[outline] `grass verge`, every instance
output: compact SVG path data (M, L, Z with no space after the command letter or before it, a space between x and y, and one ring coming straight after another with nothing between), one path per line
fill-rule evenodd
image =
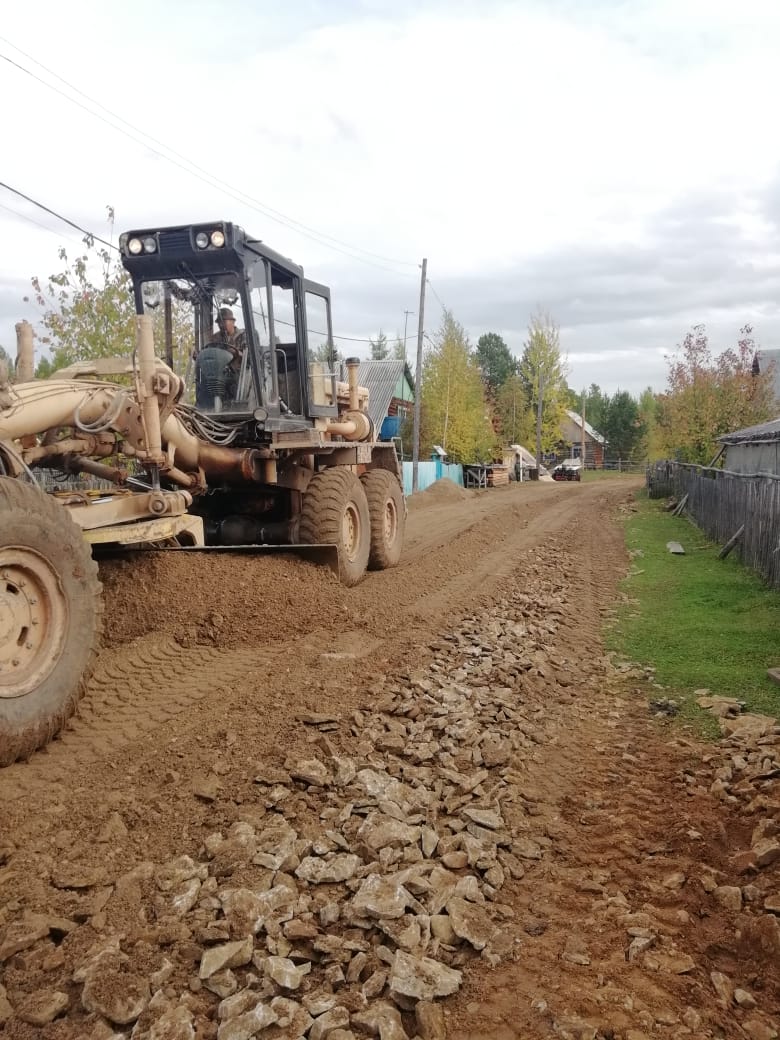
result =
M673 517L643 491L637 494L638 512L629 514L626 523L626 545L633 554L632 568L622 587L626 597L607 633L607 646L629 660L656 667L656 681L668 689L668 694L680 700L682 715L703 721L691 694L704 686L719 695L735 697L745 702L749 710L780 716L780 687L767 678L766 669L780 664L780 592L769 589L733 557L717 560L718 546L709 542L698 528L685 519ZM679 541L686 551L684 556L670 554L666 546L669 541Z
M607 479L613 479L620 478L631 479L642 475L643 471L635 470L630 472L613 470L592 470L586 469L583 475L583 481L589 482Z

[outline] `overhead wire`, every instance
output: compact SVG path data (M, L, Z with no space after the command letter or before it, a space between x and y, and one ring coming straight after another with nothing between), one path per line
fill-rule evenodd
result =
M108 114L112 119L131 129L132 133L108 119L50 83L7 55L0 53L1 59L47 88L152 152L210 186L219 190L277 223L320 244L366 264L387 270L399 276L400 272L386 266L389 262L398 266L417 267L417 263L382 256L349 244L290 217L218 178L189 158L126 120L43 64L5 37L0 36L1 40L82 97ZM171 153L170 155L149 146L149 140Z
M52 228L38 221L21 211L0 203L0 209L21 219L59 238L61 234ZM72 236L67 236L74 240Z
M0 188L3 188L16 195L40 209L46 212L93 240L99 242L109 248L118 252L118 248L112 243L93 233L82 227L73 221L26 194L4 182L0 181ZM38 224L35 220L31 222ZM46 227L45 230L51 230ZM23 216L23 214L17 214Z
M426 285L430 288L433 295L439 304L442 310L445 315L449 313L449 310L443 302L436 291L431 281L426 276Z
M26 194L0 180L0 187L13 193L58 219L77 231L119 253L117 246L82 227L63 215L53 210ZM57 233L25 214L0 204L0 208L5 209L10 212L53 234ZM373 337L357 337L335 334L331 335L333 339L353 342L368 343L374 342ZM415 333L404 337L396 337L397 341L406 342L417 337ZM275 323L295 328L294 323L275 318ZM328 333L315 330L308 330L313 334L327 337Z
M372 343L377 341L374 337L356 337L343 335L339 335L334 333L331 338L346 341L365 343ZM407 342L418 337L416 333L408 336L404 337L397 336L394 342ZM294 328L296 324L274 317L274 324L280 324ZM309 332L314 335L327 337L329 333L322 331L310 329Z

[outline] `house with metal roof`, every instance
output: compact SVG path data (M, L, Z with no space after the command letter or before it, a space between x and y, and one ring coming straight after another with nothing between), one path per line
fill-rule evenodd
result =
M605 437L597 431L577 413L571 410L567 410L561 424L561 439L565 447L565 456L572 458L579 458L581 453L584 427L585 453L585 466L599 468L603 467L606 442Z
M370 360L361 361L358 371L359 385L369 390L368 411L379 439L388 440L399 435L399 431L404 418L411 418L414 404L414 380L408 364L402 360L389 359L380 361Z
M780 417L776 419L727 434L720 437L719 442L724 445L726 454L724 468L730 471L743 474L767 473L780 476Z

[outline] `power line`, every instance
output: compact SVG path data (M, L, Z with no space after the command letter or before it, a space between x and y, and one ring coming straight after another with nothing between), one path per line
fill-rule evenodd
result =
M448 309L442 301L430 280L426 278L427 284L442 309L442 310L445 315L448 313Z
M87 94L4 37L0 36L4 42L76 93L107 113L114 119L135 132L130 133L37 75L32 71L6 55L0 53L0 58L15 68L129 138L181 169L212 187L223 191L231 197L276 222L331 249L364 263L399 274L377 260L402 266L417 267L415 263L382 256L344 242L292 218L219 179L190 159L146 132L140 129ZM152 141L168 151L170 155L149 146L147 141ZM178 156L187 166L178 161L170 156ZM366 254L360 257L356 252ZM147 140L142 140L137 133Z
M362 343L372 343L377 341L372 337L366 338L332 334L332 339ZM274 324L281 324L290 327L295 328L295 324L275 317ZM323 336L327 338L328 333L310 328L309 332L314 335ZM405 341L402 337L396 337L396 342L403 342L417 338L416 334L407 336Z
M114 244L87 230L61 214L55 211L15 188L1 181L0 182L0 187L5 189L58 219L93 240L99 242L109 248L118 252L118 248Z
M5 205L0 204L0 208L6 212L12 214L29 223L34 225L59 238L61 234L52 228L38 221L21 211ZM73 236L67 236L74 240Z
M5 183L0 180L0 188L4 188L65 223L76 230L118 252L118 248L113 244L89 231L29 196ZM28 216L1 204L0 208L12 213L53 234L56 232ZM333 334L331 338L346 341L364 343L371 343L375 341L371 337L365 338ZM295 324L276 318L275 323L295 328ZM309 330L315 335L321 335L327 337L328 333L315 330ZM405 342L416 337L412 336L407 336L404 341L400 336L395 339Z

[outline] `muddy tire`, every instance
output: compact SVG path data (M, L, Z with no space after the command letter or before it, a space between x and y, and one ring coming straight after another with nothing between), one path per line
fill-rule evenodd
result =
M361 481L365 490L369 508L371 543L368 567L373 570L387 569L397 565L401 556L403 546L406 512L403 494L397 478L387 470L378 469L370 471L362 476Z
M0 478L0 766L25 758L56 736L73 712L86 687L100 639L102 615L102 598L97 566L79 528L63 506L39 489L11 478Z
M330 467L314 475L304 496L300 522L300 539L305 544L332 544L337 546L340 578L345 585L353 586L361 580L366 571L371 545L370 520L368 502L361 482L351 470L341 467Z

